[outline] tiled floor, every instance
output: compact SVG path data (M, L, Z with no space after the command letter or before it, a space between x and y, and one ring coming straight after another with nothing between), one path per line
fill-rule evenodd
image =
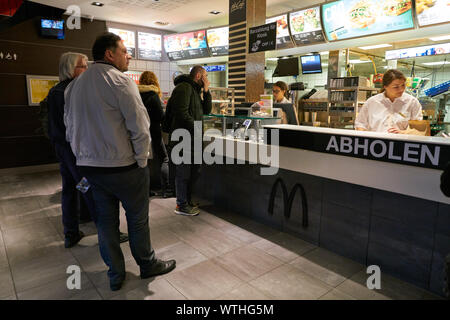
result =
M407 283L383 274L381 290L369 290L366 286L367 275L364 266L285 233L280 232L241 216L226 212L211 205L203 206L201 214L196 217L177 216L173 212L175 203L173 199L152 198L150 206L151 243L160 259L177 259L177 268L172 272L163 276L144 280L139 279L139 269L132 257L128 243L121 244L126 261L127 277L122 290L114 292L110 291L105 266L99 253L95 226L91 223L82 225L81 229L88 235L78 245L70 249L64 249L60 205L61 186L59 173L55 172L0 176L0 299L216 299L406 299L441 299L435 295ZM67 290L68 265L78 265L82 271L81 290ZM122 209L121 220L121 230L126 232L127 228L125 217Z

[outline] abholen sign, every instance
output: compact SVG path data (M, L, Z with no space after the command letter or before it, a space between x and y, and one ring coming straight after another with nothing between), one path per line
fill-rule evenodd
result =
M280 147L288 147L352 157L396 163L442 170L450 159L450 145L407 141L392 140L358 136L349 136L334 134L292 130L278 129L280 133L279 138L279 143ZM268 144L270 144L270 135L268 135Z

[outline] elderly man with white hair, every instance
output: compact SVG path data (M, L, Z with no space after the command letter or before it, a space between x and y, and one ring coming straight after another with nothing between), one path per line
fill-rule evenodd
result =
M66 52L60 57L59 66L59 78L60 82L51 89L47 97L48 111L48 135L55 150L55 153L60 163L60 171L62 178L62 197L61 201L62 211L62 220L64 228L65 242L65 247L68 248L72 247L78 243L84 235L79 229L79 217L77 209L78 196L76 186L82 178L82 176L76 166L76 160L70 145L66 140L65 136L66 128L64 122L64 92L69 83L83 73L88 67L88 57L80 53ZM96 220L95 208L91 192L87 191L83 196L84 204L92 218ZM128 240L127 234L121 234L121 243Z

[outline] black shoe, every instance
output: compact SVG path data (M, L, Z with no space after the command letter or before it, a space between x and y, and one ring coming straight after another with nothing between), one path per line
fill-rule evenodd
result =
M155 192L151 191L149 191L149 197L153 197L157 195Z
M129 239L128 235L129 234L125 233L120 232L119 238L119 242L122 243L127 242Z
M66 236L64 242L65 248L70 248L74 246L85 236L83 232L79 231L79 234L76 236Z
M141 279L144 279L168 273L174 269L175 269L176 265L176 261L174 260L163 261L161 260L156 260L149 268L145 270L141 268L141 272L140 275Z
M120 290L123 284L124 280L123 280L116 282L111 282L110 280L110 287L111 291L116 291Z

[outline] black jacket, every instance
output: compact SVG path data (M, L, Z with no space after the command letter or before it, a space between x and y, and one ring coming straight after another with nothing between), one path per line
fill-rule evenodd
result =
M73 79L69 79L60 82L56 85L49 91L48 97L48 135L50 139L52 144L58 143L62 145L66 145L70 144L66 141L66 128L64 122L64 92L66 88L70 83Z
M175 88L167 104L166 115L169 129L169 133L171 133L175 130L181 128L187 129L192 134L194 131L194 121L203 121L203 114L210 114L212 107L210 91L203 93L203 101L201 97L202 87L191 79L188 75L181 75L174 79Z
M161 124L164 114L159 96L159 90L156 86L150 85L138 85L139 91L144 105L147 110L150 120L150 131L152 148L153 152L160 156L164 157L166 155L166 151L162 139Z

